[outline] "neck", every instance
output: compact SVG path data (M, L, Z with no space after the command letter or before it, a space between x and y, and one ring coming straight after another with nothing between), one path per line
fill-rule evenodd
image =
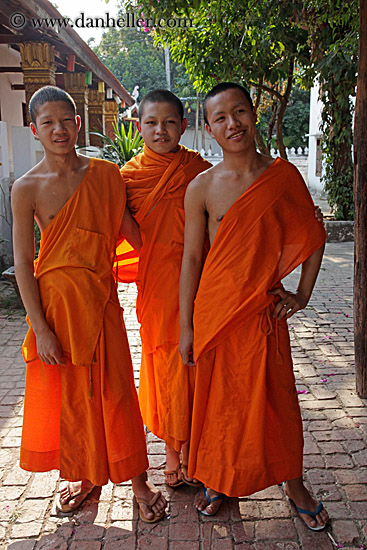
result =
M78 168L80 158L76 152L74 148L73 150L68 153L64 155L56 154L48 152L45 152L45 162L47 169L51 172L57 173L60 175L66 174Z
M236 153L225 151L223 151L223 164L225 169L235 171L242 172L247 172L249 173L257 170L261 166L262 155L256 151L255 146L253 149Z

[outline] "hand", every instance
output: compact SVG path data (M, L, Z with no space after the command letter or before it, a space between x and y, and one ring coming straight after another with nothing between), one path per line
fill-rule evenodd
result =
M36 334L37 350L39 358L46 364L49 365L65 364L64 360L63 353L60 342L55 335L50 329L46 329L40 333Z
M322 212L319 206L316 206L315 209L314 214L316 219L319 223L323 223L323 219L324 217Z
M285 290L284 287L278 287L269 291L268 294L280 296L281 300L276 304L274 312L272 317L279 319L288 319L298 311L305 308L309 300L309 298L300 291L293 293Z
M193 349L193 329L187 329L185 330L181 330L180 335L179 350L183 363L188 366L195 366L195 363Z

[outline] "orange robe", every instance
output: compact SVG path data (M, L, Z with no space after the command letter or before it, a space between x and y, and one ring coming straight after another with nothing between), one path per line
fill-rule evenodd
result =
M144 422L151 431L178 451L189 437L193 389L194 370L184 366L178 353L179 331L179 295L178 291L184 239L184 196L188 183L199 173L209 168L210 164L197 153L180 146L177 152L161 155L154 152L145 145L143 153L129 161L121 170L126 185L128 206L139 225L143 243L140 253L137 280L138 293L137 306L138 319L141 324L142 356L139 391L139 400Z
M91 158L84 179L72 196L42 233L39 257L36 263L35 276L38 282L43 312L47 322L60 341L67 364L52 366L44 364L38 357L35 336L31 325L23 345L23 354L27 366L23 431L22 436L20 466L26 470L40 472L58 468L62 477L69 480L88 479L97 485L107 484L108 480L119 483L142 473L148 467L144 430L134 383L133 371L123 318L112 273L116 242L125 207L126 197L125 188L117 166L111 163Z
M189 465L189 475L202 481L206 486L230 496L244 496L289 479L300 477L302 472L303 439L301 418L294 378L287 324L285 320L275 321L272 315L274 308L274 297L266 293L313 253L321 247L325 240L325 229L315 220L313 203L301 176L293 165L278 158L243 194L225 214L205 262L195 302L194 313L194 349L197 368L196 373Z

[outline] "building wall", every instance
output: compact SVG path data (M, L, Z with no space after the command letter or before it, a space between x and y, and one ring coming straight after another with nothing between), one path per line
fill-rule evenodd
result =
M13 156L12 149L11 128L14 126L23 126L23 116L22 103L25 103L25 90L11 90L11 84L23 84L23 73L0 73L0 120L7 123L8 141L10 172L13 172ZM20 53L11 48L5 44L0 44L0 56L2 60L2 67L11 66L20 67Z

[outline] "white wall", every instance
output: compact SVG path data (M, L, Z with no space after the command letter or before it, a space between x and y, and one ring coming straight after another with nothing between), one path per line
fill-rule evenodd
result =
M23 73L0 73L0 119L7 123L9 157L10 167L10 172L13 172L13 165L12 161L13 157L12 151L11 128L14 126L23 126L23 118L22 103L25 103L25 90L11 90L11 84L23 84ZM2 61L2 67L20 67L21 58L20 53L5 44L0 44L0 57Z
M321 118L321 114L323 106L322 102L318 99L319 93L319 85L316 80L314 87L311 88L310 97L310 110L309 133L308 171L308 186L314 193L322 195L323 191L323 185L321 181L322 166L321 157L321 140L322 134L320 128Z

